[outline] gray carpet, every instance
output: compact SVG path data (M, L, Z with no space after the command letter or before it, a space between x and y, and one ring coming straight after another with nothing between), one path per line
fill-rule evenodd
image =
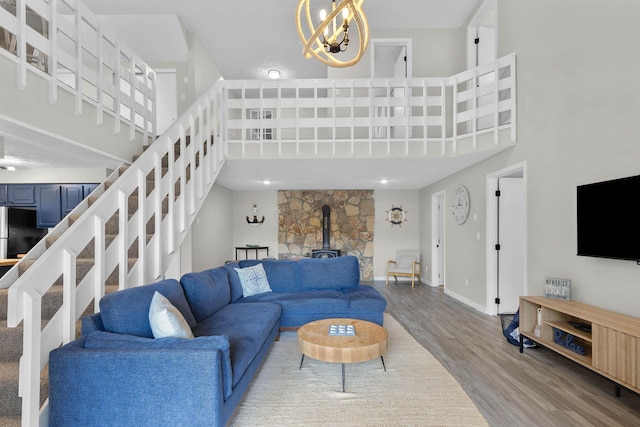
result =
M385 315L385 326L389 334L389 349L384 358L388 370L384 372L380 359L362 363L346 365L346 392L342 393L341 376L341 365L321 362L306 358L302 367L299 371L300 354L297 348L297 335L293 332L285 332L274 346L240 406L232 423L233 427L258 426L412 426L488 426L487 422L458 383L432 355L415 341L403 327L389 315Z

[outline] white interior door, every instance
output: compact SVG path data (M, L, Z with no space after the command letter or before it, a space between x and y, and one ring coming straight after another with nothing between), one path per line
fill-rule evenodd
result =
M394 78L407 78L406 56L407 58L406 46L401 46L398 52L394 65ZM406 130L404 126L395 126L391 128L391 138L404 138L406 135ZM395 106L392 111L392 117L405 117L405 107ZM396 88L393 89L392 96L396 98L406 98L405 88Z
M500 194L498 201L499 208L498 227L500 249L498 253L498 285L497 294L500 301L498 312L515 312L518 308L519 296L524 294L525 274L525 247L523 243L526 241L526 208L524 182L523 178L500 178L498 182Z
M439 205L438 224L439 222L438 231L438 260L439 274L437 280L437 286L444 286L445 284L444 276L445 270L445 239L444 228L445 220L444 216L445 212L444 207L444 194L440 195Z
M444 208L445 196L445 192L440 192L432 195L431 199L432 207L432 235L431 270L431 286L445 286L445 231L444 226L445 222L444 217L445 213Z

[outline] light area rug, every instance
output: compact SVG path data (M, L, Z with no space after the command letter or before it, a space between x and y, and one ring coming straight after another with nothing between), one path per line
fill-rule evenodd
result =
M327 363L305 358L302 369L299 369L301 354L297 347L297 336L295 332L283 332L274 345L240 405L231 424L235 427L262 426L488 426L487 422L461 386L435 358L424 348L390 315L385 314L384 325L389 335L387 352L384 356L386 373L379 358L367 362L345 365L345 392L342 392L341 364Z

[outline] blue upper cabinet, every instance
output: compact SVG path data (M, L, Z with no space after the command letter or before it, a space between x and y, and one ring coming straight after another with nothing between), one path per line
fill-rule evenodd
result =
M8 185L8 195L7 204L11 206L36 206L36 185L26 184L15 184L13 185Z
M25 207L36 207L37 228L49 228L54 227L100 184L0 184L0 206Z
M80 184L74 185L69 184L61 186L61 205L62 217L63 217L70 213L84 198L84 185Z
M39 185L37 191L37 206L36 210L37 228L48 228L56 226L62 218L61 211L61 186L52 184L50 185Z

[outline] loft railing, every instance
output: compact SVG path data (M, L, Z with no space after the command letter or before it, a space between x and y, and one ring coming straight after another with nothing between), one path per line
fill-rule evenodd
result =
M91 194L98 197L92 205L86 198L70 215L83 214L70 226L66 219L50 232L60 236L48 249L44 239L0 280L0 287L9 283L8 326L13 327L24 321L23 355L20 362L20 394L23 400L22 425L30 426L39 424L40 379L41 371L47 364L50 351L75 338L77 320L92 302L97 312L99 299L105 294L105 281L117 268L119 289L151 282L165 273L223 165L224 160L222 145L213 139L218 127L216 89L212 88L197 101L153 144L124 172L117 171L107 180L113 182L109 187L104 182ZM61 278L63 289L63 304L45 327L41 325L42 297ZM85 249L94 250L94 263L83 277L76 277L76 259ZM113 221L118 224L115 240L108 244L105 239L107 223ZM22 275L18 275L19 264L28 260L35 261ZM45 426L48 412L46 401L40 420ZM137 259L130 259L130 248L137 252Z
M144 145L156 135L155 116L156 107L155 88L155 72L132 51L102 29L96 16L82 3L76 0L0 0L0 54L17 63L17 86L21 89L27 87L29 72L48 80L49 103L56 103L59 89L67 91L75 97L74 111L77 116L83 112L83 104L92 105L97 110L96 125L102 125L106 113L114 118L114 134L120 134L122 122L129 128L129 139L134 140L137 131L143 134Z
M440 78L384 79L359 79L260 81L223 81L223 123L222 136L228 143L228 155L235 158L288 157L334 157L437 156L460 153L460 141L470 140L470 150L478 149L477 136L493 131L495 146L499 143L499 130L509 129L511 142L515 142L516 134L515 108L516 104L515 56L513 54L453 76Z

